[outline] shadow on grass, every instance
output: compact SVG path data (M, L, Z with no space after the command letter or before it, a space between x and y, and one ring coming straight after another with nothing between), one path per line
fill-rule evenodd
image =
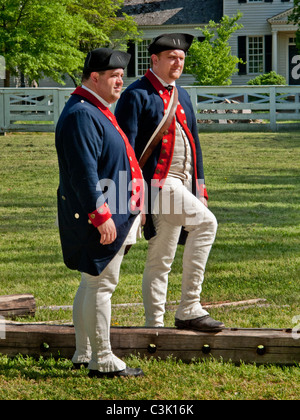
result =
M16 356L14 357L6 357L0 358L0 375L8 379L18 378L20 377L31 380L39 380L51 378L65 378L77 376L80 377L87 375L87 369L83 368L77 370L73 369L73 365L70 360L60 359L56 360L52 358L42 358L42 357L35 359L31 357Z

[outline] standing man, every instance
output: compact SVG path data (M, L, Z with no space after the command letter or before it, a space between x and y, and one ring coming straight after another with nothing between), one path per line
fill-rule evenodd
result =
M183 259L182 288L181 300L175 316L175 327L203 331L219 331L224 328L224 324L211 318L200 304L200 295L207 259L216 234L217 226L216 218L207 207L207 195L204 179L202 156L195 117L190 99L186 91L174 83L181 75L184 67L185 55L193 40L193 36L186 34L163 34L154 39L148 48L151 58L151 67L144 77L130 85L125 91L118 102L115 115L134 148L143 170L144 177L148 187L148 211L144 234L149 241L148 254L143 277L143 297L145 310L146 326L159 327L164 326L164 316L168 282L168 277L175 254L178 241L185 244ZM158 138L159 142L153 145L151 137ZM171 122L163 122L169 113ZM173 118L170 108L175 106ZM150 155L149 159L145 162L145 156ZM161 133L160 139L157 131Z
M65 264L69 268L81 272L81 283L74 300L73 313L76 341L76 351L72 360L76 368L82 364L88 365L90 377L137 376L143 375L142 369L132 369L112 353L110 342L111 296L118 282L120 267L126 245L133 243L140 220L139 206L143 206L143 194L142 175L135 157L134 151L109 108L120 96L123 83L124 68L128 65L130 55L120 51L102 48L91 51L87 56L83 71L82 86L76 89L67 103L58 122L56 132L56 147L58 156L60 180L58 191L58 219L62 249Z

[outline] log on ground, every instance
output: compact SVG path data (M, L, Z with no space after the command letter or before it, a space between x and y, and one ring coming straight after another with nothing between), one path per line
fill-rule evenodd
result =
M300 362L300 346L299 333L295 335L290 329L232 329L228 328L218 333L208 333L168 328L120 327L111 327L111 342L114 353L119 357L125 357L131 355L150 356L164 360L171 355L186 362L190 362L194 358L198 359L213 358L225 361L252 363L262 364L271 363L288 365ZM41 355L68 358L72 358L75 350L75 333L73 325L58 325L7 323L5 327L5 338L0 339L0 353L12 356L19 354L37 357Z
M35 300L33 295L29 294L16 294L14 295L4 295L0 296L0 316L5 317L28 316L35 316L36 305Z

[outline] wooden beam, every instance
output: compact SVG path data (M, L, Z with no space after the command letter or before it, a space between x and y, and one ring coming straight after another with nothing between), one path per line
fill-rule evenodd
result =
M117 327L111 327L111 342L114 353L121 358L133 354L142 356L159 358L163 360L171 355L186 362L190 361L194 358L204 359L212 357L226 361L264 364L271 363L288 365L300 362L300 340L295 338L290 329L226 329L218 333L208 333L183 330L172 328ZM0 353L12 356L19 354L37 357L41 355L67 358L71 358L75 350L75 334L73 325L61 325L6 323L5 328L5 338L0 340Z
M6 295L0 296L0 316L4 317L27 316L35 316L36 305L35 300L33 295L29 294L16 294L14 295Z

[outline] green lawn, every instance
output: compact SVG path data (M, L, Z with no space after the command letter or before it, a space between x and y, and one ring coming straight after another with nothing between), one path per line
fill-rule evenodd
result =
M201 302L234 301L257 298L267 299L261 306L216 308L209 311L212 316L225 322L226 327L293 328L293 316L300 316L300 289L299 284L300 246L300 133L201 133L200 137L203 151L210 208L217 217L219 224L217 236L208 261ZM1 196L0 207L0 295L19 293L33 293L37 307L55 305L72 305L80 279L77 272L68 270L63 264L58 233L55 223L58 173L53 134L37 134L25 133L0 136L0 192ZM286 367L245 365L237 366L219 361L184 363L171 359L166 362L133 358L130 365L141 365L147 374L145 378L116 381L98 381L87 379L85 370L72 372L70 360L33 360L21 357L12 360L3 355L0 359L0 399L78 399L261 399L298 399L300 391L299 366ZM146 240L140 240L124 259L119 284L113 298L113 303L142 303L141 280L147 247ZM182 247L179 246L169 279L168 303L165 321L166 326L174 326L175 302L180 299ZM127 307L113 306L112 325L125 326L144 325L143 305ZM33 321L72 321L72 311L38 309Z

